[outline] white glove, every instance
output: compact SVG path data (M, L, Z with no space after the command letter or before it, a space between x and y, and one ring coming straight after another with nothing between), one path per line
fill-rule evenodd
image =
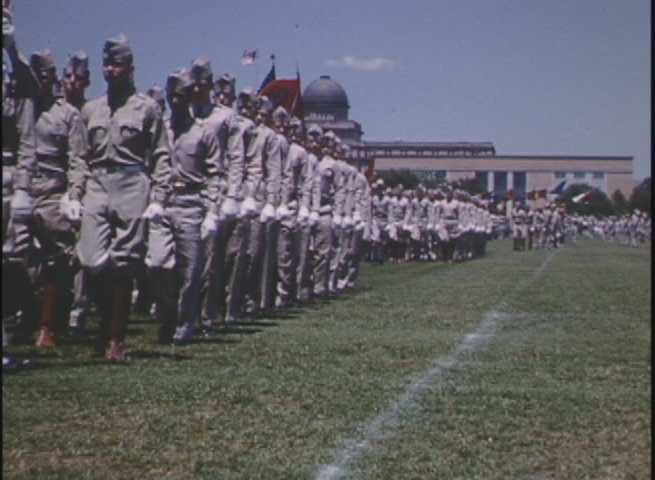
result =
M265 223L275 218L276 212L275 207L271 204L267 203L264 207L260 215L260 222Z
M66 193L62 198L63 212L68 219L73 222L79 222L81 217L81 212L82 206L80 201L76 200L71 200Z
M337 226L338 227L342 225L342 217L338 215L334 215L332 221L333 225Z
M218 230L218 215L208 211L201 225L201 239L205 239L209 236L215 236Z
M319 221L319 216L318 212L314 211L309 215L309 216L308 220L310 225L316 225Z
M292 213L287 207L285 204L282 204L277 208L276 213L276 219L280 220L288 218Z
M310 214L310 213L307 207L303 206L301 206L298 213L298 220L302 223L309 220Z
M257 206L255 201L253 197L246 197L243 202L242 205L242 209L247 213L245 214L249 216L257 211Z
M344 227L348 227L353 225L353 221L352 217L348 216L344 216L343 219L342 223Z
M161 204L157 202L153 202L148 205L146 209L142 215L142 218L148 220L157 221L161 219L164 214L164 210Z
M357 231L360 231L364 229L366 225L365 222L361 221L359 221L355 223L355 227L353 228Z
M355 211L352 218L354 223L357 223L362 221L362 219L361 214L357 211Z
M31 217L33 208L33 200L30 194L25 189L17 189L12 196L10 204L12 220L19 223L27 220Z
M221 214L226 218L233 218L239 213L240 209L237 201L230 197L226 197L223 201L221 207Z

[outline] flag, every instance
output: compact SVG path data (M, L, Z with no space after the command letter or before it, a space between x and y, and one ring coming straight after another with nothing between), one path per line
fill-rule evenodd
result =
M261 95L265 87L270 83L276 80L276 76L274 60L275 56L271 54L272 65L270 70L266 77L264 79L259 89L258 94Z
M573 203L575 203L586 202L591 196L592 190L588 190L588 191L582 193L572 198Z
M282 106L292 115L302 118L302 101L300 87L300 78L294 79L277 79L269 82L260 89L259 95L266 96L271 100L275 107Z
M256 58L257 54L257 50L246 50L248 49L244 50L241 59L241 64L245 66L246 65L251 65L255 63Z
M547 189L543 189L541 190L535 191L536 199L540 199L541 198L545 199L547 196Z
M562 191L563 192L565 184L566 184L566 180L562 180L553 190L552 189L550 193L556 195L561 195Z
M536 196L537 192L535 191L531 191L526 194L526 198L529 200L536 200Z

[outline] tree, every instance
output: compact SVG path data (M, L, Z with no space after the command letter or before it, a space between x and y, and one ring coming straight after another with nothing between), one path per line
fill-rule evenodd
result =
M612 201L614 208L616 214L621 215L626 213L629 211L630 207L627 200L621 191L617 189L612 195Z
M612 215L615 213L612 203L606 194L597 189L585 184L573 184L565 189L558 201L565 203L567 212L583 215L604 216ZM590 192L588 197L579 203L573 202L573 198L585 192Z
M486 192L479 178L473 177L466 177L458 180L453 183L453 187L465 191L471 195L477 195Z
M376 176L384 181L386 187L392 188L400 184L406 189L415 189L420 182L419 178L412 172L406 169L400 170L386 170L376 171Z
M647 177L634 188L630 196L629 204L631 209L637 209L644 211L651 215L651 178Z

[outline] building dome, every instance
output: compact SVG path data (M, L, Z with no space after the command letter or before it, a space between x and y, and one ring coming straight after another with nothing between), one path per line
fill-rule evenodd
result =
M326 108L332 110L336 108L346 110L349 108L348 99L345 91L342 86L327 75L323 75L318 79L313 81L306 87L303 93L303 103L306 109L319 112Z

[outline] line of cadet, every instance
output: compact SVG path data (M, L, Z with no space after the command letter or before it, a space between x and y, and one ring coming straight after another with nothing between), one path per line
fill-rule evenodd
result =
M377 259L466 259L484 253L484 241L491 225L485 206L460 192L385 190L379 181L371 188L365 176L350 162L349 148L332 132L314 125L305 131L303 123L249 88L236 93L234 77L226 74L215 80L209 60L202 57L167 77L165 89L152 88L148 95L137 92L134 83L135 60L125 35L107 39L102 50L103 75L108 87L104 96L87 102L84 93L90 82L87 56L83 51L70 55L60 80L50 51L34 52L27 62L16 48L10 12L3 9L3 45L12 63L12 72L3 64L3 292L3 319L18 311L21 317L14 341L29 343L37 330L36 347L55 347L68 319L73 332L82 332L91 301L96 305L101 327L94 348L112 362L126 359L125 337L136 279L140 291L152 287L160 344L188 344L196 334L211 335L220 325L236 323L246 316L283 308L314 298L334 295L355 285L366 241ZM171 115L163 119L167 104Z
M596 238L609 242L636 248L651 240L652 230L652 226L651 219L647 213L636 209L631 213L626 214L619 216L610 216L603 218L597 218L593 216L580 216L576 219L579 232L587 237Z

